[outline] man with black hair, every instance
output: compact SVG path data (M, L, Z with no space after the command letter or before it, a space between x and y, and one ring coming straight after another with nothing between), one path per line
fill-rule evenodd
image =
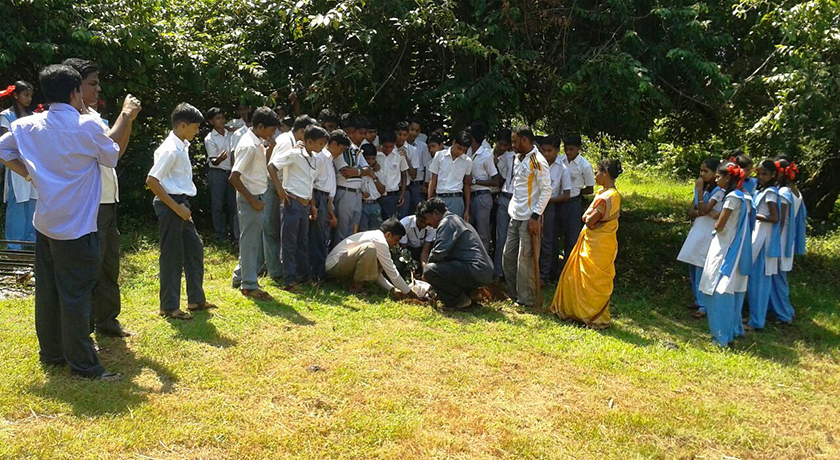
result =
M470 202L469 222L476 230L480 236L486 250L490 252L490 216L492 211L493 203L490 187L498 186L501 180L494 159L491 146L485 139L486 133L485 123L476 120L470 127L472 138L471 146L467 154L472 161L472 175L471 188L472 196Z
M204 139L204 144L208 157L208 183L210 190L212 221L217 243L232 242L238 245L239 237L239 224L238 224L236 191L229 181L230 172L235 160L233 156L234 150L231 145L232 135L224 126L226 122L225 116L220 107L211 107L206 114L207 120L212 129Z
M346 149L342 155L334 159L333 163L336 171L337 189L335 201L338 224L333 233L331 244L334 246L357 231L361 219L362 205L362 194L360 190L363 176L374 177L374 172L368 165L362 155L360 148L362 144L368 142L365 138L367 131L366 124L348 114L342 120L346 132L351 142L350 148Z
M472 161L466 154L472 143L472 136L466 131L461 131L455 138L450 148L436 155L429 168L432 173L428 193L428 199L440 197L449 210L460 217L469 220L470 212L470 198L472 182Z
M314 181L317 168L315 155L323 150L327 143L329 136L321 126L311 125L305 129L303 146L286 151L272 158L268 170L280 202L283 203L281 225L282 256L284 265L283 288L294 292L300 284L307 281L310 277L309 250L309 221L317 219L317 210L312 199ZM282 182L278 175L278 171L282 171Z
M93 310L91 316L91 329L100 334L117 337L127 337L133 334L124 329L118 319L121 309L121 300L119 283L120 251L119 231L117 224L117 209L119 201L119 184L116 169L100 165L102 184L99 212L97 218L97 237L99 242L100 278L93 292ZM82 76L81 90L84 107L84 113L92 115L100 121L104 130L108 131L111 138L115 138L107 120L102 119L94 107L98 106L100 90L99 68L94 62L79 58L69 58L62 63L74 68ZM129 126L122 134L126 139L130 136L132 127L129 119ZM128 95L125 100L139 106L139 101ZM120 159L126 151L121 150Z
M252 119L252 126L249 131L240 141L234 153L235 162L230 173L229 181L237 192L239 228L241 229L239 251L239 261L233 273L233 285L239 285L243 295L265 301L269 296L265 291L261 290L258 281L258 273L262 264L262 214L264 210L264 198L268 185L268 177L266 173L266 150L264 144L268 139L272 139L281 119L268 106L255 109Z
M375 174L378 179L385 187L385 191L379 199L383 218L401 217L401 209L406 200L406 187L407 181L406 173L411 170L407 160L407 154L405 149L399 152L395 151L397 138L394 131L386 130L380 137L382 152L377 155L377 163L379 167Z
M346 134L343 130L337 129L330 133L326 147L316 155L316 169L313 184L313 200L316 212L316 218L309 223L309 254L312 279L319 282L326 278L325 263L328 252L330 229L335 227L337 223L333 201L336 193L336 175L333 166L333 160L342 155L350 145L350 141Z
M564 237L564 253L563 266L574 249L583 226L581 198L585 195L593 195L595 183L593 167L580 153L582 141L580 134L568 134L564 140L564 148L565 154L558 158L568 170L571 185L569 199L560 205L557 210L562 225L561 232ZM558 269L562 271L563 265Z
M400 239L406 234L406 230L397 219L391 218L382 223L380 229L357 233L338 243L328 256L326 262L327 276L338 280L350 281L350 292L360 292L363 288L363 283L374 282L387 291L394 293L398 292L402 295L407 295L411 292L408 285L399 273L392 259L390 248L398 247ZM383 271L387 277L383 276Z
M203 287L204 266L203 253L204 247L191 216L189 198L195 196L197 192L192 176L192 167L188 150L191 140L197 135L204 117L198 109L187 103L181 103L174 109L171 118L173 128L169 135L155 152L153 165L147 176L146 183L155 196L153 206L159 221L160 245L159 267L160 291L160 316L170 319L190 320L192 316L180 309L181 277L185 273L189 312L216 308L207 301Z
M329 134L338 129L339 119L335 112L328 108L323 108L319 113L318 118L318 122Z
M533 142L535 137L529 126L517 127L512 134L513 148L517 155L514 163L513 176L513 194L508 210L511 218L503 256L503 268L510 295L518 304L532 306L536 305L538 297L542 295L536 288L536 277L540 275L535 269L535 261L539 261L541 218L551 196L551 184L548 163L539 152Z
M377 151L381 151L381 145L378 134L378 123L376 119L372 117L368 117L366 120L366 134L365 138L367 142L373 145L377 150Z
M35 325L40 348L40 362L50 365L69 365L72 373L85 377L110 381L119 379L118 375L106 372L98 359L90 333L92 293L99 279L99 246L96 232L102 185L100 164L113 169L128 142L128 130L140 109L139 101L128 96L112 130L107 133L97 116L87 114L81 88L82 77L74 68L64 65L51 65L39 73L40 87L51 110L21 118L11 125L11 130L0 138L0 160L7 168L33 182L40 193L32 223L36 230L35 297Z
M543 229L541 237L540 270L540 276L544 285L559 279L559 244L558 233L562 225L558 210L569 199L571 184L569 170L558 157L560 142L559 136L549 135L542 139L541 150L549 166L552 190L552 194L548 204L543 214Z
M424 203L418 212L418 219L422 219L437 232L424 271L424 279L431 285L439 299L447 309L463 309L472 306L470 294L477 289L490 283L492 279L493 264L476 230L461 218L449 211L443 201L436 197Z

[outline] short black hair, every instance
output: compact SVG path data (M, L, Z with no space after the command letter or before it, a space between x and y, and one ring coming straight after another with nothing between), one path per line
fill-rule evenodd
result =
M339 118L336 113L332 110L328 108L325 108L320 111L318 116L318 120L322 125L330 122L338 124L339 122Z
M378 123L376 119L372 117L368 117L366 121L365 126L367 130L371 130L378 131Z
M513 141L511 137L512 133L510 129L502 129L497 132L496 137L496 142L503 141L510 143Z
M367 143L360 147L361 152L363 157L372 156L376 156L378 153L375 146L373 144Z
M255 127L261 124L266 128L279 126L281 124L281 120L274 110L266 106L256 108L251 118L251 124Z
M329 139L328 143L332 143L334 142L338 144L338 145L342 145L348 147L350 146L351 142L345 131L340 129L336 129L329 134Z
M100 70L99 66L92 61L80 58L68 58L63 61L62 64L72 67L78 72L83 80L89 76L90 74L99 72Z
M379 134L379 139L380 145L387 143L396 143L396 135L394 131L390 130L385 130Z
M423 125L419 117L415 116L412 116L407 119L409 125L414 124L416 124L422 128Z
M81 83L82 79L79 73L73 67L65 65L51 65L44 68L39 74L39 83L47 103L70 103L71 96L74 91L80 91Z
M206 121L210 121L214 118L219 115L223 115L222 109L219 107L212 107L206 111Z
M350 124L352 120L351 121L352 115L349 113L344 113L340 115L340 124L343 129L345 129L349 127L354 127L356 126Z
M390 233L393 235L402 237L406 235L406 229L398 219L392 217L388 219L381 224L380 229L383 233Z
M475 120L471 125L469 131L473 138L476 143L481 144L485 140L487 128L485 123L480 120Z
M316 124L316 121L308 115L304 114L297 117L294 122L292 128L293 131L297 131L303 129L305 129L312 125Z
M533 143L535 139L534 133L530 127L526 125L521 125L516 127L513 131L519 137L528 139L529 141Z
M313 140L328 139L329 135L325 129L314 123L305 128L304 137L305 141Z
M427 137L427 138L426 144L435 143L440 145L444 145L445 141L443 136L439 134L431 134L431 135Z
M202 114L199 109L188 103L182 102L176 106L171 115L172 126L175 127L184 122L188 124L199 123L203 122L205 118Z
M398 122L395 127L395 131L409 131L409 123L406 121L401 121L403 122Z
M559 148L560 146L560 139L558 136L554 135L549 135L544 137L541 141L541 145L550 145L554 147L555 148Z
M290 128L292 128L294 124L294 120L292 117L288 116L281 120L281 125L286 126Z
M420 204L416 213L418 217L421 216L426 216L436 211L443 214L448 210L443 200L437 197L436 197Z
M579 148L582 144L582 139L580 135L575 133L576 134L569 134L565 137L564 142L565 145L578 146Z
M473 138L471 134L467 130L462 130L457 134L453 140L456 143L465 148L471 147Z

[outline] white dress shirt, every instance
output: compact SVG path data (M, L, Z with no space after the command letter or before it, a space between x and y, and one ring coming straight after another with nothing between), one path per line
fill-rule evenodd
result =
M384 234L381 230L372 230L354 234L341 242L330 252L326 260L326 269L330 270L337 264L342 254L346 253L360 245L368 243L373 243L376 249L377 259L381 268L391 281L389 282L381 273L376 283L385 289L390 291L394 286L404 294L408 294L411 290L399 273L391 257L390 248Z
M102 180L102 190L100 204L113 204L119 202L119 187L117 174L115 168L110 168L100 165ZM92 108L88 108L88 113L96 116L101 123L107 135L109 129L107 120L102 119L100 114Z
M237 147L239 142L244 135L251 129L244 125L239 128L231 134L229 146L231 150L235 151L236 147Z
M382 153L377 153L377 162L381 169L375 173L381 183L385 186L386 193L400 191L400 184L403 171L408 171L408 164L405 158L397 152L396 147L389 156Z
M416 174L414 180L407 174L407 184L417 180L423 180L424 174L424 166L423 166L421 153L418 149L408 142L406 141L402 147L406 149L406 155L407 159L406 164L414 168ZM399 154L398 150L400 147L395 146L394 151Z
M302 199L307 200L311 199L316 168L316 157L304 148L300 149L295 148L273 157L271 162L278 171L282 171L282 184L285 191L289 194Z
M424 243L433 243L436 236L436 229L427 225L424 229L419 229L416 223L416 215L410 215L401 219L400 221L406 230L406 235L401 238L400 243L415 248L423 247Z
M331 152L326 148L316 155L316 167L315 176L313 184L314 189L328 193L331 198L334 198L336 193L336 174L333 165L333 158Z
M595 183L592 165L580 154L570 163L566 155L562 155L560 158L569 169L571 183L570 192L570 197L573 198L579 196L582 189L588 187L594 187Z
M513 194L513 177L514 165L516 154L512 151L508 151L499 157L497 168L503 180L501 191L505 193Z
M414 181L429 181L431 176L427 173L427 169L431 162L432 158L429 152L427 144L419 140L415 140L415 143L410 144L415 150L419 159L419 166L414 164L412 165L416 170L416 175Z
M362 199L366 201L374 201L380 199L381 195L375 184L374 179L368 176L362 177L361 187L361 191L368 194L368 196Z
M212 161L208 162L211 169L219 169L227 171L232 170L231 155L236 149L231 147L231 143L233 135L227 130L223 130L223 134L220 134L215 128L204 138L204 144L209 160L214 160L224 151L228 151L228 157L216 166Z
M49 238L59 240L72 240L96 231L102 185L100 164L112 168L116 166L120 149L119 145L106 135L100 122L93 116L80 114L78 110L68 104L53 103L48 111L31 115L12 123L11 131L0 137L0 158L7 162L19 159L25 164L39 193L33 220L35 229Z
M551 198L557 198L566 190L571 190L570 172L568 167L558 158L549 167L552 190Z
M266 152L262 140L250 130L244 135L238 144L234 152L235 162L232 168L232 172L239 172L241 181L252 195L260 195L266 192L268 183L266 160Z
M472 163L472 178L478 181L483 181L492 179L498 172L495 164L491 146L484 140L476 152L470 156ZM490 190L490 187L476 184L471 186L471 191Z
M148 175L157 179L168 194L173 195L180 195L195 196L197 191L192 179L192 168L188 152L189 142L178 138L173 131L169 135L154 153L154 164Z
M368 167L367 163L358 147L351 145L349 148L345 149L344 153L332 161L336 172L336 181L337 185L346 188L356 190L360 188L362 183L362 177L346 178L340 174L340 170L344 168L359 168Z
M454 159L453 159L450 148L437 153L429 168L430 171L438 176L436 188L435 190L436 194L447 193L454 193L463 192L463 185L464 177L472 174L472 161L465 153Z
M552 193L549 166L542 154L535 147L520 160L518 155L514 163L513 182L513 196L509 205L509 214L513 220L524 221L529 220L532 214L542 215L548 203Z

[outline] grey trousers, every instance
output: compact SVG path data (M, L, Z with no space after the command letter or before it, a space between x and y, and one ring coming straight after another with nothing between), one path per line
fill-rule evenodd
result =
M561 226L560 231L564 238L564 252L563 267L571 254L577 242L583 226L582 219L582 209L580 196L575 199L561 204L557 209ZM562 265L560 269L562 272Z
M159 221L160 245L159 267L160 289L159 297L161 310L170 311L180 308L181 278L183 273L186 279L186 289L189 304L203 304L206 300L203 288L204 265L203 253L204 247L192 220L185 221L164 203L155 198L153 206ZM189 207L188 198L184 195L171 195L174 200Z
M68 364L73 373L89 377L101 375L105 370L99 361L90 334L90 320L92 309L92 292L99 278L99 243L96 233L91 233L74 240L54 240L38 232L36 236L35 289L35 326L40 348L39 356L41 361L48 364Z
M302 204L294 199L282 207L283 213L281 233L282 247L282 254L284 262L284 270L283 285L287 286L306 281L310 276L309 258L308 254L309 250L308 238L309 234L309 207Z
M239 226L237 212L237 208L236 191L229 181L230 171L217 168L210 168L208 172L208 182L210 190L212 218L213 226L217 241L228 241L226 240L238 241L239 237Z
M241 194L237 193L238 216L240 232L239 257L238 263L233 273L233 285L239 285L240 289L249 290L259 289L258 276L261 266L262 258L259 253L263 250L261 243L262 239L262 214L264 210L257 211ZM263 201L265 195L255 195L256 199Z
M265 204L262 215L262 227L264 258L265 265L268 272L271 277L276 280L282 277L284 273L284 269L281 257L281 209L279 197L272 181L269 180L267 189L263 196L263 200Z
M445 204L448 210L454 214L458 215L459 217L463 218L465 213L465 207L464 198L456 196L457 197L440 197Z
M458 261L444 261L446 262L427 263L424 272L425 279L434 289L439 299L446 308L456 308L471 291L489 284L492 278L492 272L489 268L482 270L478 270L466 262Z
M91 331L98 330L105 333L118 334L123 330L117 318L121 311L121 300L119 282L120 261L120 234L117 227L117 204L100 204L97 220L97 233L99 248L99 279L92 292L93 306L91 318Z
M490 241L491 232L490 217L493 205L493 198L490 192L478 195L473 195L471 199L470 208L470 223L476 230L488 254L491 252Z
M329 234L328 215L328 206L329 194L318 190L313 190L313 198L317 211L317 220L309 222L309 261L311 277L315 280L322 281L326 279L326 271L325 264L328 253Z
M535 282L537 274L534 267L534 257L539 258L540 244L540 235L532 236L528 230L528 220L522 221L511 219L504 250L503 267L506 281L511 298L523 305L535 306L537 297ZM537 254L533 254L531 242L532 238L536 238L536 248Z
M558 213L556 212L559 205L555 204L549 203L546 208L543 214L543 225L540 254L540 276L543 281L551 281L559 279L559 242L558 238L559 230Z
M508 209L511 198L500 195L497 202L495 243L494 260L494 277L498 278L502 276L503 272L503 257L510 219Z
M353 191L338 189L334 201L334 205L338 222L338 226L334 229L330 247L334 247L348 237L354 234L359 226L361 218L362 206L362 196L360 191Z

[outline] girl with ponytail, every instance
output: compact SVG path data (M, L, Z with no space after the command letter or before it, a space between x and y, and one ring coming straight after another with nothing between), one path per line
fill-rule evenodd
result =
M752 235L753 270L750 276L748 286L748 294L750 314L747 329L760 329L764 327L770 297L772 277L778 273L779 258L781 254L779 196L777 186L779 175L777 168L772 160L762 160L757 169L758 188L753 197L753 211L755 215L754 227Z
M722 209L714 225L714 233L705 262L698 289L705 304L709 326L715 343L723 347L730 346L735 337L743 334L740 312L745 298L752 259L750 220L751 201L748 194L744 193L742 189L746 175L743 169L735 163L725 162L717 168L716 179L717 185L725 192Z
M779 262L778 272L771 277L769 308L774 314L777 320L784 324L790 324L794 317L795 311L790 302L790 297L787 273L792 270L794 256L804 254L806 250L806 209L800 192L796 186L796 179L799 171L795 163L784 158L777 158L774 162L778 177L778 191L780 200L780 220L779 224L781 251Z
M35 242L35 230L32 223L38 194L33 184L23 177L7 169L5 174L4 195L4 200L6 204L5 240ZM33 87L29 82L19 81L0 92L0 98L4 99L9 97L13 99L12 106L0 113L0 133L5 134L11 130L11 125L15 120L32 114L31 105L33 94ZM9 244L9 249L21 249L21 244Z

